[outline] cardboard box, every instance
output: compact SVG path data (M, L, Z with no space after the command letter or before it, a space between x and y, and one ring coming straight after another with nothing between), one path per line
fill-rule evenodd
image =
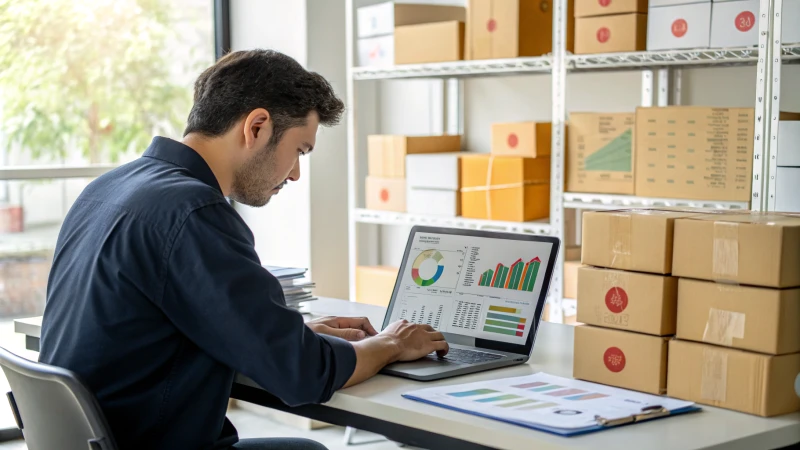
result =
M429 215L427 214L455 217L460 215L460 198L459 191L461 184L460 159L462 152L455 153L423 154L408 155L406 159L407 183L407 211L411 213Z
M407 3L401 1L395 2L391 1L363 7L357 9L357 24L358 38L364 38L392 34L396 27L419 24L449 21L459 21L463 22L467 19L465 7Z
M780 288L800 287L800 217L756 213L752 214L728 214L700 215L677 220L675 226L673 274L677 276L706 280L731 282L749 285Z
M458 61L464 59L464 39L465 27L463 22L453 21L403 26L395 28L395 64L418 64L438 62Z
M371 176L367 176L366 181L366 191L365 196L367 209L401 212L406 212L406 183L405 179L397 178L383 178Z
M754 132L754 108L719 108L684 106L668 107L638 108L636 116L635 161L636 170L635 191L636 196L729 201L750 201L751 188Z
M581 258L581 246L564 246L565 258L566 261L575 261L580 262Z
M567 180L566 189L570 192L580 192L626 194L634 194L634 163L633 136L635 117L634 113L570 113L569 122L567 165Z
M469 218L523 222L549 217L550 179L551 158L498 157L487 155L471 155L461 157L462 179L461 198L462 216Z
M590 267L582 267L578 273L578 321L588 324L661 336L674 335L676 328L678 279L674 277Z
M800 212L800 195L797 194L800 192L800 167L777 167L776 180L776 210L783 212Z
M564 281L563 298L572 299L578 299L579 269L582 265L580 261L574 261L568 260L564 262Z
M759 0L739 0L735 1L714 1L711 13L711 26L710 45L715 48L728 47L745 47L758 45L758 20L760 4Z
M651 7L648 15L647 50L691 49L696 48L708 48L710 44L712 2L685 4L671 6Z
M390 301L398 274L399 268L386 266L356 266L356 302L382 306L387 307Z
M507 156L536 157L549 156L551 149L551 122L519 122L517 123L498 123L492 124L492 142L491 153L496 156Z
M358 56L356 64L361 67L386 67L393 66L395 57L394 52L394 35L386 35L382 36L359 39L357 45L357 54Z
M800 329L797 325L800 317L800 289L777 289L742 286L687 279L681 279L679 285L677 338L771 354L784 354L800 352Z
M634 13L608 16L588 17L576 19L575 54L591 54L641 51L646 49L647 29L647 15Z
M468 42L467 59L479 60L483 59L512 58L527 56L540 56L552 52L552 0L469 0L467 26ZM570 14L567 19L567 39L566 46L568 51L573 51L573 38L574 20ZM572 0L568 0L571 10Z
M708 405L769 417L788 413L800 410L800 398L794 391L796 377L800 374L800 353L777 356L772 356L710 345L678 340L672 340L669 347L668 396Z
M573 377L580 379L659 395L665 393L667 385L667 338L584 325L575 328Z
M780 120L778 124L778 144L777 165L788 167L800 167L800 120Z
M575 0L574 17L578 18L598 16L611 15L630 13L639 13L646 14L648 11L648 0Z
M406 156L410 154L454 152L461 151L461 135L415 136L391 135L368 135L368 170L370 176L389 178L406 178Z
M583 214L582 263L587 265L660 274L670 274L673 270L673 233L676 219L695 215L689 212L666 211L651 209L633 209L614 211L597 211L587 212Z

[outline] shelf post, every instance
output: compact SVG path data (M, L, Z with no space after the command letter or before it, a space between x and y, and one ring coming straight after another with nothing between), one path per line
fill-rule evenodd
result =
M772 95L771 73L773 66L772 62L773 58L772 33L772 0L760 0L759 19L759 33L757 73L756 98L754 120L753 171L752 177L751 210L758 211L765 211L769 209L768 195L769 187L767 180L770 174L769 169L768 154L770 121L769 116L771 111ZM780 52L777 57L780 68Z
M348 183L348 268L349 286L348 293L350 301L355 301L356 287L357 243L355 211L357 207L357 185L356 180L358 176L357 167L356 136L357 138L355 109L356 103L355 86L353 73L354 61L354 15L353 0L346 0L346 15L345 19L346 39L346 69L347 73L346 86L346 111L347 133Z
M779 122L780 116L781 81L782 71L782 6L783 0L773 0L771 15L772 20L771 25L770 45L771 67L769 80L770 84L770 111L769 138L766 142L766 161L767 171L765 179L766 188L766 211L775 211L777 200L777 180L778 172L777 167Z

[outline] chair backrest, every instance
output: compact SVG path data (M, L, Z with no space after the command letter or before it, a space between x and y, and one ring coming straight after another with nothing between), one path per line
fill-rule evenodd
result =
M109 427L96 399L74 372L53 366L31 361L16 355L0 346L0 363L12 389L7 395L18 425L22 431L28 450L116 450L117 448Z

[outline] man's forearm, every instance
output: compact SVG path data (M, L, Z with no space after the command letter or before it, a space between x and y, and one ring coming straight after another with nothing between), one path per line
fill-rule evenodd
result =
M362 341L353 343L357 359L356 368L347 383L342 387L346 388L362 382L378 373L385 366L393 362L397 361L401 352L400 347L391 337L378 335Z

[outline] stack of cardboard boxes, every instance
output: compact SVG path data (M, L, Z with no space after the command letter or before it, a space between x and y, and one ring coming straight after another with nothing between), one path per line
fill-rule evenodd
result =
M520 122L518 123L496 124L492 125L492 147L490 155L475 154L461 157L461 172L462 176L461 197L462 216L469 218L519 222L541 219L549 216L550 180L550 123Z
M575 31L575 54L589 54L638 51L645 50L647 35L647 0L575 0L574 16L576 20Z
M368 209L406 212L407 206L406 159L407 155L427 153L460 152L461 146L461 135L421 136L383 135L369 135L368 140L368 175L366 181L366 205ZM417 176L414 180L421 178Z
M766 214L728 214L690 216L677 220L675 226L673 274L680 277L678 295L677 339L669 343L668 395L675 397L763 416L772 416L800 410L800 398L793 393L795 384L800 378L800 237L800 217Z
M585 324L575 329L574 377L582 379L657 394L665 394L667 386L667 349L669 337L675 334L678 280L670 275L672 268L673 231L675 220L690 214L678 211L629 210L605 212L586 212L583 217L582 262L588 266L579 268L577 321Z

